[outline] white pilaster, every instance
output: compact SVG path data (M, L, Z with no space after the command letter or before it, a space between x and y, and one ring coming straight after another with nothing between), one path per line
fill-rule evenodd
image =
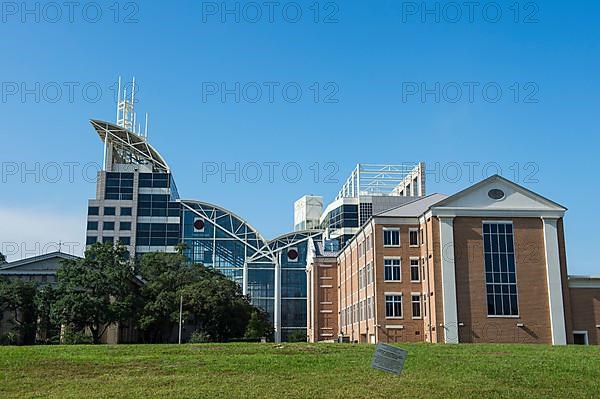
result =
M543 218L544 230L544 238L546 258L547 274L547 281L552 339L553 345L567 345L565 324L561 271L560 264L558 238L557 219L553 218Z
M445 343L452 344L459 344L457 311L455 265L454 256L453 227L453 218L449 217L440 217L440 243L441 261L442 287L443 297L444 335Z
M248 295L248 267L247 263L244 263L243 272L242 289L243 287L243 295Z
M275 342L281 342L281 268L280 261L281 253L279 253L277 261L275 265L274 278L275 287L274 285L274 331L274 338Z

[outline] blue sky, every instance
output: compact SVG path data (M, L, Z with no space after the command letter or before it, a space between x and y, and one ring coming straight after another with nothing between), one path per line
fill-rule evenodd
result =
M217 203L243 216L269 238L293 229L293 201L305 194L319 194L330 200L357 162L374 163L427 162L429 192L454 193L500 168L503 175L570 208L566 220L570 273L599 274L598 261L590 250L596 244L598 216L593 210L600 195L594 163L600 143L598 121L600 28L597 23L600 4L588 2L484 2L471 10L462 3L428 2L425 10L420 2L381 1L307 2L280 2L271 10L261 2L129 2L94 3L79 2L75 9L53 8L46 3L4 3L0 21L1 120L0 241L21 244L21 253L54 241L84 241L86 202L95 195L95 182L82 176L84 170L93 178L94 165L101 163L102 145L89 123L89 118L115 120L114 87L118 75L129 81L134 74L138 83L137 112L150 112L150 141L171 164L182 197ZM234 169L240 163L239 182L234 174L209 176L204 172L211 167ZM257 163L264 175L254 183L250 178ZM277 163L272 183L268 177L268 163ZM223 3L230 10L239 9L239 15L223 13ZM221 98L223 83L230 92ZM236 82L239 86L239 102L235 97ZM294 178L298 165L303 177ZM70 164L75 177L68 178Z

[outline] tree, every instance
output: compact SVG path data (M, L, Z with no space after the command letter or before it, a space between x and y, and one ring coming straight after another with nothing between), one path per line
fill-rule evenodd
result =
M52 316L61 323L78 330L90 329L94 345L100 343L100 339L109 325L118 322L124 322L132 317L135 300L135 292L132 288L132 283L135 279L131 265L127 259L127 250L122 246L115 246L111 243L97 243L87 250L83 259L63 261L63 265L57 272L58 284L56 292L56 300L52 305Z
M264 337L268 340L272 340L274 333L273 328L271 324L268 319L268 315L258 309L252 312L250 319L246 327L244 338L248 340L258 340Z
M178 253L150 253L143 256L139 267L141 276L145 283L141 290L142 299L144 304L138 319L138 326L144 333L146 341L165 342L178 323L180 301L183 297L183 317L186 323L197 326L197 333L214 341L224 341L244 337L252 313L257 312L260 323L255 324L259 332L267 334L271 327L266 316L250 304L248 297L244 296L239 285L214 269L195 264L190 264L180 248Z
M195 269L190 267L181 250L177 253L147 253L141 259L139 267L140 273L145 285L140 290L143 303L137 322L138 326L144 333L145 341L156 342L163 342L168 336L177 322L179 317L180 290L188 284L200 278Z
M0 251L0 265L2 265L6 263L8 262L6 262L6 258Z
M10 279L6 278L0 278L0 313L7 311L11 313L13 317L12 320L16 323L16 327L20 343L27 345L35 343L36 325L36 312L35 299L37 287L35 283L27 282L17 278Z

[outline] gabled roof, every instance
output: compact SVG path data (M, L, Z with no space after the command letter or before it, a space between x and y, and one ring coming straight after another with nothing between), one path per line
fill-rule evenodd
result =
M433 205L438 203L448 197L447 195L436 193L423 197L410 202L385 211L379 213L373 216L376 217L419 217L429 209Z
M16 271L15 269L23 268L25 266L39 262L51 259L58 258L68 260L72 260L81 259L80 257L60 252L53 252L45 254L31 257L8 263L0 266L0 273L5 272L9 272Z
M563 216L567 208L499 175L494 175L433 205L431 210L435 216L509 216L532 217L548 217L557 218ZM497 199L493 198L494 190L500 195Z

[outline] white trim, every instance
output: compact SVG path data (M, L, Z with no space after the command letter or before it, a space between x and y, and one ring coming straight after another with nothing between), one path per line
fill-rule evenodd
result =
M571 333L573 333L573 339L576 333L577 334L583 334L585 337L585 344L586 346L589 345L589 335L587 330L575 330Z
M409 228L408 231L408 237L409 247L412 248L416 248L420 247L420 235L419 228ZM410 235L413 231L417 233L417 243L416 245L412 245L410 242Z
M453 219L444 217L439 219L440 223L440 247L442 276L443 308L444 339L447 344L459 344L457 311L456 288L453 233Z
M397 248L401 247L401 230L398 226L397 228L393 227L384 227L382 228L383 238L383 247L386 248ZM397 231L398 233L398 244L396 245L392 244L386 245L385 242L385 232L388 231Z
M385 325L385 328L388 329L400 329L400 330L404 329L404 326L402 325Z
M544 239L546 258L547 282L552 338L553 345L566 345L567 343L564 313L563 294L560 264L557 223L557 219L552 219L544 218L543 223Z
M565 211L541 209L532 210L524 209L490 209L460 208L441 207L432 209L431 215L439 217L502 217L534 217L563 218Z
M423 276L421 276L422 272L421 267L421 258L419 257L418 257L413 256L409 257L409 266L410 278L410 282L415 283L419 283L423 281ZM415 280L412 279L412 267L413 269L412 261L416 260L417 262L416 268L418 269L419 279Z

